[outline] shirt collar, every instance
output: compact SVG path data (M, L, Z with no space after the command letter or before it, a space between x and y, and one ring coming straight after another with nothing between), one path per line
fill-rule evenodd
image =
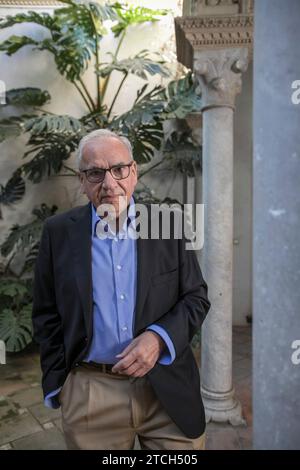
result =
M127 218L126 218L122 227L119 231L118 233L118 237L122 234L127 232L127 230L130 225L134 227L132 228L135 228L135 223L136 211L135 202L133 196L132 196L129 203L128 210ZM92 209L92 236L96 236L96 230L98 222L99 224L100 222L103 227L103 231L108 233L108 232L112 233L107 222L98 215L95 207L92 203L91 205Z

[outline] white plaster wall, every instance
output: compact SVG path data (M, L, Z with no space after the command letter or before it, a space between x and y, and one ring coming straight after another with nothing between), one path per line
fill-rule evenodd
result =
M43 108L55 113L68 114L79 117L84 113L86 108L80 96L71 84L64 79L56 70L55 64L51 54L45 51L32 51L30 46L22 49L11 58L0 52L0 80L4 81L7 89L29 86L37 87L48 90L52 97L51 103ZM9 207L3 205L0 223L0 244L4 241L11 226L16 223L23 224L32 219L31 212L34 206L39 206L42 201L49 205L56 204L61 211L86 202L85 196L80 195L78 182L76 177L53 176L45 179L39 184L34 185L28 182L25 196L22 201ZM144 49L156 51L162 47L165 59L175 59L174 23L172 12L156 23L152 24L147 23L130 28L120 50L119 58L131 56ZM12 138L0 144L0 184L5 184L12 173L20 164L25 150L26 137L22 136L18 139ZM114 109L116 113L123 112L130 108L135 97L137 89L144 84L143 80L132 77L125 84L123 91ZM36 38L41 38L47 36L47 29L30 24L26 24L0 31L0 41L13 34L26 34ZM133 2L154 8L171 8L175 15L180 14L180 2L172 0ZM109 61L107 53L115 50L117 41L112 34L101 42L101 61ZM96 94L94 71L89 69L84 76L84 80L92 96ZM111 93L118 85L121 76L116 73L107 90L107 103L109 107ZM27 9L8 8L0 7L0 16L16 13ZM155 77L148 82L153 86L162 79ZM76 167L76 162L74 158L68 165ZM1 109L0 118L5 116L6 110ZM42 8L43 11L51 11L51 9Z

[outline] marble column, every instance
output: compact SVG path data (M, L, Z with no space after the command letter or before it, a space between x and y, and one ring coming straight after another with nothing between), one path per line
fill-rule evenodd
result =
M247 69L248 61L248 50L244 48L233 48L224 50L196 51L194 57L194 71L198 80L202 95L203 131L203 201L205 206L204 247L202 258L203 271L208 284L209 296L212 306L202 328L202 347L201 360L202 394L206 411L207 421L228 422L234 425L244 424L239 402L235 399L232 381L232 269L233 247L233 129L234 105L236 96L241 90L241 73Z

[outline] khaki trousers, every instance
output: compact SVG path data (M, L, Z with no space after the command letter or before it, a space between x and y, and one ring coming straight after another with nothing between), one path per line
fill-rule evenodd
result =
M80 366L70 372L59 395L62 412L62 422L65 439L68 449L115 450L126 450L134 448L135 439L137 435L142 449L153 450L170 450L174 449L183 450L189 449L198 450L205 450L205 434L195 439L187 438L167 414L156 397L147 376L140 378L129 377L121 375L104 373L99 370L84 366Z

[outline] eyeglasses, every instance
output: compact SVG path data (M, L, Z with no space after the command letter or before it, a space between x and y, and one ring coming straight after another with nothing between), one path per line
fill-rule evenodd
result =
M128 177L130 172L130 168L134 162L133 161L127 164L116 165L106 169L102 168L93 168L84 170L80 170L81 173L85 173L88 182L93 183L98 183L102 182L105 178L107 170L115 180L120 180L124 179Z

